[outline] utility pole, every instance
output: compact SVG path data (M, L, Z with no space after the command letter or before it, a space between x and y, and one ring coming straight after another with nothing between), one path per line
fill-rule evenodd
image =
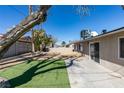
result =
M33 33L33 28L31 29L32 39L32 51L34 54L35 51L34 46ZM29 15L31 15L33 11L32 10L32 5L29 5Z

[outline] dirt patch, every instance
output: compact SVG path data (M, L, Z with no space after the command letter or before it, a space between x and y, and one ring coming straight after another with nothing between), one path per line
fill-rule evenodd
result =
M81 53L75 52L73 52L73 48L70 48L60 47L58 48L52 48L50 49L50 53L57 53L61 55L62 56L73 56L77 57L81 56Z

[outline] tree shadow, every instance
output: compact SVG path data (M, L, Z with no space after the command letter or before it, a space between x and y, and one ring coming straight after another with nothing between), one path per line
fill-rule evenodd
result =
M0 65L5 65L11 63L15 63L19 61L25 61L25 60L30 63L31 61L36 60L34 58L41 56L43 57L47 54L40 54L38 55L32 54L33 56L28 57L24 55L19 55L17 58L16 55L14 59L13 57L14 60L12 60L12 57L10 57L3 59L0 60ZM9 60L9 62L5 62L8 61ZM21 58L21 59L20 60L20 58Z
M62 58L51 60L50 59L52 58L47 58L49 59L43 60L43 61L38 63L37 65L33 66L26 71L21 75L16 77L9 80L9 82L12 88L15 87L19 86L28 82L35 76L40 74L44 74L43 73L51 71L51 70L62 69L69 67L73 65L73 60L70 61L70 64L69 64L65 66L59 66L51 68L37 72L40 68L40 70L43 68L51 64L55 63L55 62L60 60Z

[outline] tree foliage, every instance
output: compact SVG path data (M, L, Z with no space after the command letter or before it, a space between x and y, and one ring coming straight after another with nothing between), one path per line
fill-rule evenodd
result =
M64 41L63 40L61 44L63 48L64 47L66 46L66 42Z
M34 39L33 43L34 41L35 51L42 51L46 49L46 47L50 46L54 41L51 35L49 35L44 31L46 30L41 29L43 30L34 30L33 33L33 41Z

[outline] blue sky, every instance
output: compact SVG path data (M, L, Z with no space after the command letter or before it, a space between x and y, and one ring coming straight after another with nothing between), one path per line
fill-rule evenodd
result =
M52 35L57 38L59 43L63 42L61 41L65 41L67 42L70 40L79 40L80 38L80 31L83 29L90 29L94 31L96 31L100 34L103 29L107 29L109 31L124 26L124 10L119 6L90 6L90 15L88 16L81 16L77 14L76 13L76 7L72 6L66 6L62 5L64 6L52 6L48 13L48 17L46 22L42 24L42 27L47 33ZM0 33L6 33L7 29L17 24L28 15L28 7L26 6L11 6L13 7L7 6L0 6ZM28 35L30 34L29 32Z

